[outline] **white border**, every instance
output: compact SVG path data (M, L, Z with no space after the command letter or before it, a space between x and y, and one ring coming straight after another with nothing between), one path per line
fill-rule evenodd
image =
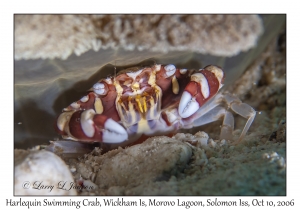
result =
M13 120L13 61L13 13L20 13L115 13L210 13L279 13L283 14L287 12L287 109L287 179L287 197L266 197L263 199L272 199L274 202L278 200L286 200L296 199L296 205L299 207L300 199L295 198L299 191L299 178L300 173L298 152L300 139L298 137L299 124L298 111L300 106L299 101L299 87L295 85L299 83L299 42L299 17L298 5L291 2L276 1L272 0L258 1L220 1L178 1L177 5L174 1L137 1L128 0L122 1L91 1L87 0L83 1L63 1L61 0L41 1L7 1L1 4L1 40L1 94L3 98L1 104L1 146L2 150L1 157L2 174L1 195L1 204L6 210L5 199L18 199L18 197L13 197ZM252 200L254 197L243 197L247 200ZM74 200L80 200L84 199L83 197L77 198L73 197ZM30 200L34 197L27 197L23 200ZM176 199L173 197L164 197L167 199ZM72 206L67 209L77 209ZM43 200L43 197L39 197L38 200ZM55 207L62 209L67 207ZM52 199L59 199L59 196ZM196 197L191 197L191 199L196 199ZM228 197L232 199L236 197ZM207 199L203 197L200 199Z

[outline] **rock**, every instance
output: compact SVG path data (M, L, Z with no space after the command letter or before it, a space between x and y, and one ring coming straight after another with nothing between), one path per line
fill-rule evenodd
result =
M135 186L144 182L167 180L173 175L183 170L190 159L192 155L192 149L186 144L171 138L162 136L163 137L153 137L141 144L132 146L125 149L120 149L118 153L112 156L110 155L116 151L112 151L105 154L100 165L100 170L98 171L95 183L102 187L109 186L126 186L130 185Z
M75 189L67 187L66 186L67 190L59 189L58 187L60 182L66 182L69 187L70 185L68 184L75 183L68 167L59 157L52 153L47 151L33 151L15 150L15 181L14 185L15 189L15 195L76 195L77 193Z

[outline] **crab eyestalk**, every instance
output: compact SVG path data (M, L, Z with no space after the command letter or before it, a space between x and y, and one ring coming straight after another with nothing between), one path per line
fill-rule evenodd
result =
M223 85L224 73L222 69L216 66L208 65L204 69L200 69L198 73L191 74L191 80L186 87L183 93L178 107L179 115L183 118L188 118L199 110L199 108L211 98L216 95L219 90Z

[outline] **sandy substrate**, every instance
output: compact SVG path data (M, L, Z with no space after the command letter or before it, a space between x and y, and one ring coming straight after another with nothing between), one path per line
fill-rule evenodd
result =
M235 83L228 87L227 91L237 94L242 100L255 108L257 112L257 116L247 135L242 142L237 145L232 144L240 133L246 121L240 117L236 116L236 128L233 139L223 140L218 140L220 129L220 121L212 125L199 128L199 130L184 134L180 133L171 138L167 137L153 137L141 144L123 149L121 148L102 154L100 149L96 148L91 152L78 158L66 158L61 156L65 162L60 163L58 174L71 173L73 178L67 178L69 183L73 182L82 189L77 189L77 195L286 195L286 127L285 123L286 109L286 57L285 34L283 31L277 38L272 41L264 52ZM15 157L23 154L24 160L15 162L16 168L31 161L28 157L33 151L15 150ZM23 173L28 173L28 169L32 169L32 164L27 164L27 169L25 166ZM37 194L49 195L47 190L38 190ZM21 170L20 174L15 174L15 181L23 176ZM52 183L56 186L59 180L48 174L53 178ZM32 173L32 178L41 179L38 174ZM40 146L33 152L39 152ZM15 187L15 193L19 193Z

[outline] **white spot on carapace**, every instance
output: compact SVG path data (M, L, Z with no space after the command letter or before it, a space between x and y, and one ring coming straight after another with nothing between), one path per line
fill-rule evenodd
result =
M135 80L136 77L141 73L143 69L133 72L127 72L126 74L134 80Z
M169 77L175 74L176 70L176 67L172 64L168 64L170 65L166 65L164 68L166 72L166 76Z
M94 105L96 113L98 114L102 114L103 112L103 107L102 102L100 98L96 98L95 101Z
M185 74L187 71L187 69L181 69L179 70L181 74Z
M97 83L93 85L94 92L97 94L102 95L106 94L106 89L104 84L102 83Z
M80 100L80 101L85 103L86 102L89 100L89 96L87 95L85 96L83 96Z
M191 76L191 81L194 81L200 84L201 88L201 90L202 94L205 99L208 98L210 93L209 88L208 82L205 76L201 73L196 73Z
M80 107L80 106L77 102L73 102L70 106L75 109L81 108Z
M94 124L93 120L92 120L95 114L96 114L94 110L93 109L89 109L82 112L80 120L81 124L81 127L84 133L87 137L93 137L95 132Z
M106 78L105 81L107 84L112 84L112 82L111 78Z

